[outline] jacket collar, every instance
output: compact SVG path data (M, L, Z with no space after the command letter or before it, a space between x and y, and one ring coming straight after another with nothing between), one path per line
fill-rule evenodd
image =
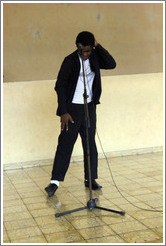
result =
M92 71L95 71L97 68L97 63L95 58L95 54L92 50L92 53L89 58L90 63ZM80 68L80 66L79 55L76 49L72 54L75 61Z

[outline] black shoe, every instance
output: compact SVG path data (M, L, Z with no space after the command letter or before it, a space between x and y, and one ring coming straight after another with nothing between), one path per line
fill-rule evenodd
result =
M52 184L50 183L45 189L45 190L48 194L50 197L54 195L55 191L59 188L58 187L56 184Z
M101 186L94 180L92 180L92 190L98 190L102 188L102 186ZM85 183L85 187L89 187L89 181L84 181Z

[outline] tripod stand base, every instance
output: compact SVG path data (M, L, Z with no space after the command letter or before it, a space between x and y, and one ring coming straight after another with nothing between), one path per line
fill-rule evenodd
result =
M91 210L95 208L96 206L96 201L98 201L98 199L96 198L94 199L90 199L87 203L87 207Z
M56 212L55 217L58 217L68 214L79 211L86 209L93 210L95 208L102 210L119 214L123 216L125 215L125 212L123 211L119 211L105 208L98 206L96 206L96 201L98 201L98 200L96 197L95 199L91 199L87 202L87 206L78 208L73 210L66 211L61 213L57 213Z

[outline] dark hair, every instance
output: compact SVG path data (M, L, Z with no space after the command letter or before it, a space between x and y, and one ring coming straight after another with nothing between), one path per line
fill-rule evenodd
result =
M79 42L80 43L84 46L89 46L94 47L95 39L93 34L87 31L82 31L84 32L80 32L77 37L76 40L76 46Z

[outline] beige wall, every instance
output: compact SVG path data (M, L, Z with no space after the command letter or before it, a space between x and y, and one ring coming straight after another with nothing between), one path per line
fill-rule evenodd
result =
M62 61L65 56L75 50L75 39L77 34L83 30L88 30L94 33L98 42L108 49L115 58L117 62L117 68L113 71L103 71L102 74L107 76L112 75L145 73L162 72L162 7L162 3L5 3L4 5L4 82L27 81L55 79Z
M119 152L117 154L132 153L133 150L138 154L142 149L146 152L150 149L163 146L162 101L162 73L155 73L153 74L125 75L103 77L103 92L101 100L102 103L97 107L97 113L98 117L97 124L98 132L102 142L104 149L107 154ZM4 121L3 132L4 136L3 151L4 163L6 167L14 165L18 166L25 162L39 160L44 160L53 159L60 129L59 117L56 116L57 99L54 90L54 81L31 81L33 82L11 83L4 83ZM78 140L73 151L73 158L82 158L82 149L80 140ZM102 152L97 138L99 156Z
M56 115L57 99L54 90L54 84L63 58L75 49L75 37L81 30L88 30L93 32L98 40L114 57L117 63L116 70L102 71L103 92L101 99L101 103L98 107L98 130L104 149L108 155L112 154L137 153L161 149L163 145L163 113L162 87L163 83L162 70L162 3L88 3L84 4L76 3L4 3L4 18L4 80L3 95L3 154L4 168L12 168L26 166L34 165L35 160L44 164L46 160L53 159L60 127L59 119ZM82 158L82 150L80 140L75 145L72 158ZM99 156L103 155L97 139Z

